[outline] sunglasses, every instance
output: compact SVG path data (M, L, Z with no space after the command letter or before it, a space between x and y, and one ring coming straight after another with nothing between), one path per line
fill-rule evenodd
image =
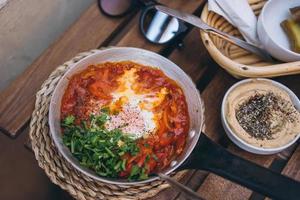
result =
M154 6L159 4L158 2L151 0L98 0L98 4L101 11L106 15L112 17L120 17L124 16L132 11L137 8L137 7L141 9L141 13L139 23L139 27L141 32L146 39L150 42L156 44L165 44L177 41L178 45L182 45L180 40L181 38L180 36L187 30L187 26L181 21L160 11L156 10Z

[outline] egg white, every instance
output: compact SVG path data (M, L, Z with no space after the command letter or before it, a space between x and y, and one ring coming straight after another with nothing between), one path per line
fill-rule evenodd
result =
M111 94L113 99L110 105L110 110L117 110L116 114L112 115L110 120L107 122L106 127L109 129L119 128L126 134L135 139L143 137L147 137L148 134L154 133L157 128L157 121L159 113L153 111L155 107L159 105L163 100L167 93L167 89L163 88L158 92L154 93L154 92L139 94L135 91L134 87L137 80L136 70L137 69L133 68L126 71L118 80L119 88Z

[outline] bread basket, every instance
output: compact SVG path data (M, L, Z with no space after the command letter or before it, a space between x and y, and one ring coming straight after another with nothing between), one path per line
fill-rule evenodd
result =
M279 61L275 61L272 63L266 62L262 60L257 56L250 53L234 45L215 35L201 31L201 37L204 44L212 58L222 67L236 78L257 77L274 77L300 73L300 61L295 62L283 63ZM221 16L215 13L208 10L208 5L206 4L202 12L201 17L202 20L211 26L225 32L240 38L243 38L239 31L228 22ZM262 8L266 2L266 0L248 0L249 3L255 14L258 16Z

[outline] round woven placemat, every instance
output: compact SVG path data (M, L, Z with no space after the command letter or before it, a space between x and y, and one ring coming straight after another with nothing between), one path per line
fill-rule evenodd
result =
M62 65L57 67L50 75L48 79L45 81L36 95L35 107L30 124L30 139L34 153L40 167L44 170L51 181L70 193L75 199L85 200L104 199L146 199L152 197L161 191L169 187L169 184L163 181L158 180L145 184L139 184L132 186L107 184L99 181L96 181L78 171L69 164L58 151L54 144L49 132L48 121L48 112L51 96L57 84L66 71L75 63L87 56L102 50L92 50L90 51L81 53L76 56ZM186 170L172 174L173 178L177 180L181 179L187 172Z

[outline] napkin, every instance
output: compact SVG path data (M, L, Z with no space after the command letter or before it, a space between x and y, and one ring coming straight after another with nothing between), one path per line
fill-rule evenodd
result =
M216 13L222 16L230 23L237 28L238 28L241 33L247 42L251 43L258 46L260 44L256 30L257 18L251 8L247 0L208 0L208 10Z
M7 4L7 0L0 0L0 10Z

